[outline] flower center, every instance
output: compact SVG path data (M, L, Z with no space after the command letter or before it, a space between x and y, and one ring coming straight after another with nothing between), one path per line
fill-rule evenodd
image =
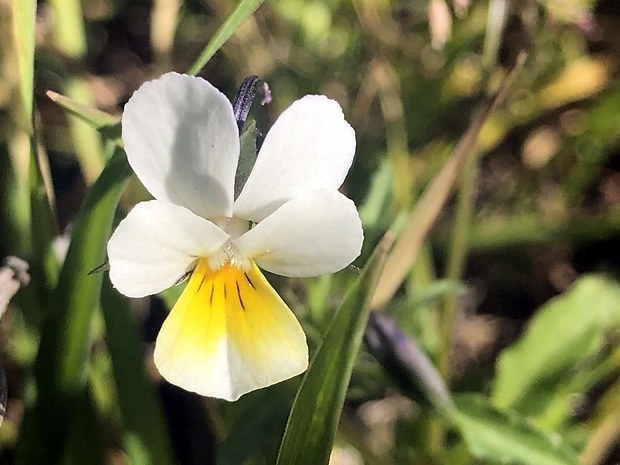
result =
M248 231L250 223L248 221L233 217L217 218L213 222L223 230L230 235L230 239L208 259L208 264L212 271L218 270L228 264L236 267L245 271L249 271L251 267L250 259L239 252L237 248L232 241Z

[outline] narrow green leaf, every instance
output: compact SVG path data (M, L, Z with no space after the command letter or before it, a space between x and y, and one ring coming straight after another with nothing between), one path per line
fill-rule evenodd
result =
M293 405L281 446L277 461L277 465L316 465L327 464L352 371L362 340L370 309L370 300L383 265L384 259L392 241L391 235L386 235L364 267L359 277L349 289L321 344L305 375Z
M368 191L363 203L359 208L360 217L365 228L372 227L376 227L386 223L386 213L390 213L390 207L393 200L393 188L394 178L392 165L388 161L383 161L377 170L373 173Z
M417 309L426 305L434 305L443 299L457 296L467 292L467 286L460 282L446 279L438 279L427 286L421 289L413 295L409 294L403 297L401 305L396 304L392 311L396 314L410 314ZM390 304L393 305L394 301Z
M95 402L91 391L85 388L80 398L76 399L76 414L74 420L70 426L66 441L67 443L62 458L59 462L60 465L105 465L106 462L104 458L106 454L105 447L101 440L103 433L102 427L96 414Z
M120 140L120 118L114 116L92 107L81 103L53 91L47 91L46 94L50 99L71 114L79 118L93 127L110 139L116 140Z
M561 388L569 383L576 375L576 366L599 352L604 345L606 335L611 329L620 329L620 284L599 276L585 276L575 283L573 287L564 294L550 301L537 311L525 332L518 341L502 352L499 359L492 397L495 405L512 408L524 414L533 415L541 413L561 393L570 396L571 392L564 392Z
M55 44L60 52L70 59L78 61L82 59L87 55L88 49L84 19L82 8L82 2L78 0L50 0L50 4L57 19L54 21L53 36Z
M33 285L35 286L38 299L43 302L47 302L50 298L53 289L57 283L59 271L59 264L53 246L53 241L58 229L55 215L50 204L50 198L51 192L46 189L43 179L42 167L36 147L36 138L33 133L30 142L29 185L32 247L33 258L32 265Z
M13 37L14 45L13 49L16 56L16 60L19 76L19 84L25 123L30 130L32 126L33 94L34 69L35 33L36 11L36 0L21 0L11 2L13 23Z
M477 458L503 464L538 465L580 465L576 454L570 447L563 443L561 436L557 434L547 432L530 424L515 412L503 411L492 406L485 397L479 394L458 394L454 399L458 409L457 419L463 436L472 454Z
M15 47L22 107L19 111L23 117L23 124L28 135L30 156L28 183L30 198L30 214L33 255L32 265L33 285L38 299L44 302L48 300L51 288L55 285L58 274L58 265L52 249L52 240L56 233L55 215L53 213L52 189L51 176L47 167L39 153L36 130L33 119L34 67L35 36L34 31L36 19L36 1L30 0L26 0L12 3L14 43Z
M12 49L15 57L18 76L20 98L19 103L19 108L14 112L16 116L21 117L21 124L30 138L31 167L33 163L34 143L33 116L34 62L35 44L36 0L10 1L12 24ZM2 230L8 238L4 238L5 242L10 241L22 247L13 249L24 251L28 241L24 238L32 236L28 231L30 219L28 196L32 197L25 179L15 176L11 164L7 146L3 143L0 147L0 156L2 160L0 168L0 185L4 186L0 207L9 213L0 221L9 223L13 218L17 219L16 224L0 224ZM41 289L39 283L48 281L43 275L42 267L33 263L34 289ZM32 169L28 175L32 179ZM30 313L34 313L33 309L29 307Z
M235 9L219 28L202 52L196 61L187 72L189 75L197 75L210 59L232 35L236 30L247 18L253 14L265 0L241 0Z
M131 174L124 152L116 147L114 154L89 193L75 224L71 242L48 315L44 323L35 369L37 392L36 404L26 415L33 415L31 426L22 434L18 448L18 463L56 463L64 447L68 430L75 412L75 405L85 388L84 364L88 351L89 331L93 310L98 306L103 274L88 275L88 271L105 261L105 245L109 236L118 199ZM38 447L30 446L36 442Z
M242 407L226 439L218 446L217 465L237 465L247 463L249 459L259 453L267 458L266 463L273 463L277 454L279 445L286 423L295 392L295 385L293 381L278 384L267 389L260 390L243 397L241 401L235 402L235 407ZM243 408L242 402L246 403L247 407Z
M88 54L88 45L83 7L83 2L79 0L49 0L49 5L54 14L55 21L51 31L51 35L55 48L63 55L67 62L74 63L73 69L65 68L63 72L62 93L75 101L80 102L86 105L94 106L95 102L93 90L84 76L79 73L75 73L75 64L87 65L84 62ZM87 183L91 185L101 173L106 161L106 154L101 142L101 137L93 127L80 119L69 116L68 121L68 128L72 145Z
M143 348L134 322L129 313L128 301L113 288L107 279L102 286L102 306L106 329L106 342L111 358L123 423L128 440L127 447L145 457L142 463L153 465L168 465L173 463L171 446L165 425L162 408L153 385L146 377Z

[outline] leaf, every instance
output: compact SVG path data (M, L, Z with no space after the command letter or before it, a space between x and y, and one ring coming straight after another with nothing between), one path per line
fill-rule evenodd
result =
M352 371L362 340L370 309L370 298L373 292L387 252L392 240L391 234L387 234L381 241L368 261L359 277L349 289L302 381L291 411L277 460L277 465L316 465L327 464Z
M479 394L469 393L454 396L458 411L457 417L461 432L472 454L479 459L484 459L503 464L542 465L580 465L577 455L572 449L563 443L561 436L547 432L528 423L525 419L514 412L500 410L492 406L485 397Z
M566 293L551 300L535 313L527 329L518 341L501 353L498 362L492 397L494 404L500 407L510 407L524 414L534 415L547 408L549 403L556 400L560 390L576 376L576 365L601 351L608 331L620 328L620 284L599 276L585 276L580 279ZM573 394L564 391L565 395Z
M38 300L42 301L44 305L50 298L52 291L58 281L59 264L55 254L53 241L57 233L56 217L51 207L50 195L52 195L51 190L46 190L44 179L42 157L37 153L36 142L36 137L32 136L30 141L29 186L31 226L30 230L32 241L33 257L32 266L33 284L36 289ZM52 176L47 169L48 180Z
M135 324L130 315L128 302L112 286L107 279L103 285L101 301L106 328L106 344L109 350L123 423L128 441L126 446L144 456L143 462L152 465L167 465L173 463L171 446L165 424L163 410L154 386L146 377L143 348Z
M25 122L29 130L32 128L34 71L35 32L36 12L37 0L22 0L11 2L13 22L13 39L14 45L13 49L16 56L16 61L19 77L19 85Z
M372 175L368 192L363 203L359 208L359 213L365 230L370 227L381 227L385 222L385 216L387 211L388 213L393 200L393 191L394 176L392 166L389 162L383 161L378 168Z
M44 322L35 369L35 376L37 387L37 397L34 409L25 415L33 415L32 424L21 437L18 446L18 463L56 463L66 441L67 431L75 412L75 403L85 388L86 380L83 371L88 351L89 331L93 310L98 306L103 274L88 275L89 271L104 261L106 243L109 236L118 200L131 174L124 152L117 147L115 152L89 193L75 224L70 245L47 317ZM31 447L36 441L39 446Z
M233 34L236 30L247 18L253 14L265 0L241 0L235 9L218 29L213 36L196 61L187 72L189 75L196 75L206 64L209 60Z
M103 430L96 413L95 402L91 391L87 389L82 392L81 398L76 398L76 415L72 423L69 428L66 444L62 459L59 463L62 465L76 465L80 464L97 465L105 465L105 450L101 438L103 434Z
M46 165L42 166L43 157L39 157L35 127L33 122L34 61L35 41L36 1L30 0L25 0L18 2L12 2L13 30L13 37L19 80L19 85L22 106L20 110L29 140L30 161L29 166L29 186L32 246L35 259L32 263L33 286L36 290L39 299L45 301L49 299L49 292L55 283L57 278L58 266L52 248L52 241L56 231L54 216L52 210L52 197L51 176ZM48 181L47 190L44 180Z
M234 409L239 413L226 439L219 444L217 456L217 465L236 465L246 463L259 450L263 456L272 458L264 461L272 464L277 454L279 443L283 433L295 392L295 381L291 380L248 394L233 404L225 404L224 408Z
M50 99L71 114L79 118L99 131L111 140L120 141L120 119L116 117L97 109L81 103L55 92L49 90L45 93Z

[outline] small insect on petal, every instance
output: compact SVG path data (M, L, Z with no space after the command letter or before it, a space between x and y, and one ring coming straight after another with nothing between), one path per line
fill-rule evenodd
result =
M253 262L249 272L228 264L215 271L211 270L206 259L201 259L198 263L185 289L163 325L158 336L154 353L155 363L163 377L173 384L202 395L230 400L235 400L243 394L284 380L303 372L307 368L308 356L305 335L292 312L273 289Z

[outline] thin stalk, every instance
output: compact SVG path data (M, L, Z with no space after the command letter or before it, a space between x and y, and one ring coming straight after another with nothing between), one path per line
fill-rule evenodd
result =
M605 462L606 459L617 442L620 435L620 416L616 410L606 417L599 426L592 434L588 443L580 455L581 461L584 465L599 465Z
M371 65L373 78L377 86L380 106L384 121L386 133L386 143L388 158L392 166L394 175L394 195L398 208L406 210L410 209L412 187L414 182L410 172L409 163L409 153L407 143L407 134L404 119L404 111L400 91L400 84L397 74L390 64L385 59L375 59Z
M375 59L371 65L372 75L377 87L380 104L386 131L386 145L389 163L391 164L394 175L394 184L393 188L395 201L399 211L409 211L412 206L412 193L415 186L415 181L410 168L410 157L407 140L407 134L398 75L389 62L383 59ZM422 244L419 257L414 261L408 281L408 290L413 291L427 286L435 277L430 248L426 244Z
M55 13L56 23L54 30L54 38L56 46L64 55L69 63L78 64L87 56L87 42L81 4L80 0L49 0ZM86 180L90 184L96 180L103 168L105 159L102 148L100 136L96 130L88 124L77 118L69 116L68 121L69 130L74 148ZM94 106L94 99L88 83L83 77L75 76L70 76L65 83L63 93L69 98L89 106Z
M450 250L445 280L455 282L461 279L468 251L468 235L472 216L474 187L478 169L478 156L472 156L466 160L459 188L454 225L450 246ZM457 313L457 295L450 295L445 299L444 306L440 322L440 332L442 337L443 345L439 362L439 370L446 382L450 379L452 346L453 346L455 324Z
M198 74L210 59L232 35L240 25L254 13L262 4L265 0L240 0L235 9L226 19L218 29L198 57L194 63L186 73L193 75Z
M560 240L566 241L578 244L585 241L600 240L617 237L617 233L620 228L620 207L615 207L602 214L568 216L563 218L553 219L546 218L543 214L535 212L518 214L508 219L487 220L470 225L467 242L470 251L477 251L512 248L528 245L544 244ZM436 245L441 248L449 248L450 239L444 235L437 235L435 239Z

